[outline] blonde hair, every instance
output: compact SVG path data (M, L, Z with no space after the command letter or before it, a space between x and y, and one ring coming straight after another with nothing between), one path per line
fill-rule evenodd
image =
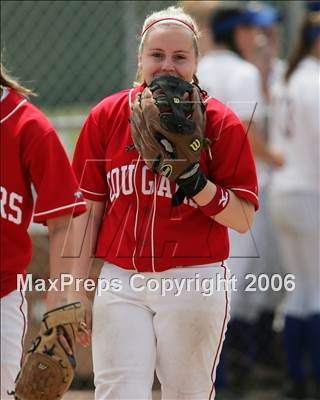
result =
M199 46L198 42L200 34L198 27L194 20L191 16L184 12L182 8L173 6L171 6L163 10L155 12L150 15L145 19L142 29L142 33L140 37L140 41L138 51L138 55L141 55L145 41L151 31L161 24L161 26L173 26L188 30L192 33L193 37L193 42L195 53L197 60L199 57ZM138 65L134 86L140 85L143 81L141 67L142 66ZM193 80L197 83L199 82L197 78L194 74Z
M27 88L21 84L19 83L17 79L12 77L2 63L1 64L1 70L0 83L1 87L8 87L14 90L20 94L25 97L34 96L38 96L32 90Z

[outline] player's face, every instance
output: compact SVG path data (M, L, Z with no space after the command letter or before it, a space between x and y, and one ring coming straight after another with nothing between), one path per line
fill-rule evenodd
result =
M236 28L235 35L235 41L238 49L243 58L250 60L255 56L255 52L260 45L260 43L263 39L264 35L262 29L252 26L241 26Z
M141 53L139 57L139 62L141 67L143 80L149 85L156 76L167 75L178 77L187 81L191 81L197 67L197 59L193 39L193 34L186 29L182 29L177 27L158 27L148 33Z

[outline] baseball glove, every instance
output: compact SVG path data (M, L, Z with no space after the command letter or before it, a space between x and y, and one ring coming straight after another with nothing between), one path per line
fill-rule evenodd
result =
M142 93L137 95L132 108L131 121L131 130L133 142L135 147L147 165L154 173L158 173L179 184L179 189L173 198L173 205L181 204L185 196L192 197L203 189L207 181L205 177L199 169L199 161L202 149L210 142L204 136L206 121L205 107L202 101L201 92L198 86L173 76L159 76L153 80L149 86L144 89Z
M22 367L16 379L15 385L14 398L18 400L46 400L61 399L63 395L71 385L74 375L74 371L76 364L74 354L74 349L75 335L77 331L81 331L84 323L84 317L85 313L81 303L76 302L52 310L44 314L39 335L34 340L23 361Z

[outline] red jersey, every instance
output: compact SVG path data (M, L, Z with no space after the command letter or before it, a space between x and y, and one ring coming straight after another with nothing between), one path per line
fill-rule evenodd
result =
M86 198L97 201L107 201L105 216L99 235L96 256L125 269L135 269L142 272L151 271L161 271L176 267L198 265L222 261L228 258L229 250L228 229L204 214L191 199L186 199L180 207L172 207L171 199L176 190L176 185L163 176L152 174L136 150L128 151L132 143L130 124L130 107L136 94L142 91L143 86L134 89L126 90L106 98L91 111L82 129L74 155L73 166L80 183L81 190ZM224 105L212 98L206 98L207 118L206 136L212 140L211 150L212 160L208 151L202 153L200 162L202 170L211 181L231 190L239 197L252 202L258 209L257 180L252 153L244 128L238 118Z
M33 185L37 193L34 212L34 222L45 223L48 219L69 213L75 215L85 211L85 202L76 179L72 170L66 153L55 131L43 114L25 99L11 89L8 94L1 102L1 223L1 272L0 291L1 297L16 289L16 275L25 273L27 267L30 262L32 253L31 240L27 231L32 216L34 204L31 187Z

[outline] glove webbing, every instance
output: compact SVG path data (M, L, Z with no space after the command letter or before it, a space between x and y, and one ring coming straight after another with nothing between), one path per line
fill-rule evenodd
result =
M164 129L167 129L172 132L177 132L181 134L192 134L195 129L195 125L193 121L186 118L186 115L192 112L193 108L193 103L183 100L183 95L186 93L192 94L193 88L192 84L189 83L173 76L159 76L153 80L152 84L149 87L153 95L159 88L162 92L154 96L155 102L159 109L160 113L160 122ZM169 109L171 111L163 111Z
M76 302L67 305L63 307L60 307L56 309L50 310L50 312L44 314L43 322L48 330L53 328L59 325L74 324L79 323L84 320L84 313L80 302Z

